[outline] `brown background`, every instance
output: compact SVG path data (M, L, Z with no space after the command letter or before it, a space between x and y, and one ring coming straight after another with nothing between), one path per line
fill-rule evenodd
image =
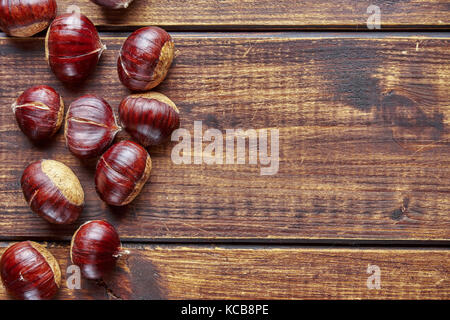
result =
M102 283L83 281L81 290L70 290L64 285L58 298L149 298L308 298L319 299L342 298L449 298L450 182L450 105L449 100L450 60L450 1L401 1L380 3L382 31L369 31L366 26L368 1L279 1L276 5L268 1L153 1L137 0L125 11L104 10L86 1L58 1L60 13L70 4L76 4L96 24L107 47L94 75L78 88L65 87L52 74L45 62L43 35L25 39L0 38L0 99L3 110L0 114L0 189L0 238L2 247L19 240L51 241L47 244L61 263L64 275L68 263L68 245L72 234L81 223L94 219L106 219L115 225L131 254L122 260L117 271ZM118 103L130 92L118 81L116 66L118 50L130 31L144 25L158 25L170 30L178 52L167 78L157 89L170 97L180 109L182 126L193 133L193 121L203 120L203 129L280 129L280 168L275 176L260 176L260 165L174 165L170 157L173 143L149 149L154 166L150 181L136 201L124 208L110 208L101 202L95 192L93 178L95 163L83 164L67 151L61 131L46 147L34 147L17 128L10 106L19 93L32 85L45 84L53 86L64 98L66 107L76 98L87 93L102 95L117 110ZM19 179L27 164L42 157L60 160L72 168L81 180L86 196L86 208L76 225L67 227L51 226L30 211L21 193ZM381 267L381 290L369 290L366 285L367 267L372 264ZM0 298L10 298L1 287ZM117 139L129 138L124 132Z

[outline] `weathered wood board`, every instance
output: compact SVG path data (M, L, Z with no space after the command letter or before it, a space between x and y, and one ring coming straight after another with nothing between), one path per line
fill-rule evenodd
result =
M333 1L321 0L296 1L286 0L271 1L267 0L252 1L230 0L198 0L194 1L178 0L135 0L127 10L107 10L87 1L59 0L58 4L60 13L66 12L68 7L75 5L97 25L101 27L119 29L132 26L158 25L173 30L217 30L232 29L236 30L305 29L343 29L354 30L367 29L367 19L376 11L369 7L375 5L379 7L381 30L398 29L422 29L427 28L442 29L450 27L450 2L446 0L436 0L430 1L418 0L390 1L375 2L367 0L362 1L348 0L337 0Z
M450 34L450 14L450 0L359 1L339 0L274 1L206 0L134 0L127 10L107 10L87 1L58 0L58 13L78 9L94 22L108 48L90 79L78 87L66 87L54 77L44 59L43 33L34 38L14 39L0 34L0 237L0 256L12 240L60 241L47 244L63 269L63 285L56 299L450 299L450 250L446 246L450 240ZM177 141L149 149L154 164L150 180L134 203L122 208L108 207L98 199L94 184L95 160L83 163L70 154L65 145L62 131L44 146L33 146L18 129L10 105L23 89L39 84L52 85L64 98L66 108L77 97L89 93L104 96L116 111L121 99L131 93L118 81L116 65L119 48L132 29L155 24L169 30L176 43L176 57L166 80L156 89L170 97L181 111L181 125L190 135L192 164L176 164L172 157ZM86 206L81 218L72 226L52 226L31 212L21 193L19 178L28 163L43 158L58 159L72 168L79 177L86 194ZM123 244L131 253L121 259L115 272L100 282L81 280L81 290L67 288L70 237L80 224L91 219L107 219L118 229ZM255 164L249 164L250 152L265 150L258 139L257 149L246 148L244 164L236 164L237 154L227 163L227 147L224 142L223 164L205 164L212 158L203 152L203 162L192 163L201 153L194 148L194 121L202 121L202 134L214 128L226 138L227 128L277 133L280 139L270 140L267 152L280 161L262 164L259 152ZM368 268L380 267L380 290L367 288ZM368 31L367 22L374 9L371 4L379 7L381 32ZM1 284L0 299L11 299ZM260 175L269 166L274 166L273 175ZM116 140L130 138L121 131Z
M44 61L43 39L0 39L0 106L0 177L0 238L9 239L68 240L79 223L96 218L105 218L116 226L124 240L219 239L259 239L448 240L450 236L450 126L450 103L448 86L450 79L450 39L444 34L377 36L369 34L241 33L173 33L177 50L177 56L166 80L157 89L170 97L180 108L182 127L193 133L194 121L203 121L203 131L213 127L224 133L226 129L279 129L279 168L277 174L261 176L262 165L242 164L207 165L203 164L173 164L170 153L176 142L150 149L154 167L150 181L136 201L127 207L113 208L105 206L95 193L93 178L95 163L83 164L66 150L62 132L45 147L34 147L17 128L10 106L21 91L35 84L47 84L55 87L63 96L67 107L75 98L89 92L106 98L116 110L120 100L129 93L119 82L116 72L117 53L125 37L104 37L107 48L93 77L77 88L65 88L52 74ZM41 158L50 158L62 161L71 167L80 178L86 194L86 207L78 224L67 228L51 226L30 211L21 193L19 179L26 164ZM118 139L128 138L124 132Z
M66 273L70 260L67 246L49 245L49 249L60 262L63 276L63 284L56 299L256 299L317 299L321 298L334 299L450 299L450 251L438 249L371 249L275 247L265 246L252 247L234 246L221 247L203 246L141 246L137 248L127 248L131 253L125 258L121 258L119 265L115 272L102 282L82 280L80 289L69 289L66 282L69 278L73 286L73 271ZM374 274L374 266L380 267L380 289L369 289L367 283L370 276ZM7 299L11 298L0 285L0 299ZM0 254L4 251L6 243L2 243ZM375 284L369 279L370 287Z

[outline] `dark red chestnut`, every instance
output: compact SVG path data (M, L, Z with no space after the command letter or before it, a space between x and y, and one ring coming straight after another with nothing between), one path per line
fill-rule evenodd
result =
M7 35L18 37L29 37L45 29L55 17L57 12L57 5L55 0L0 0L0 27Z
M61 283L61 273L59 265L57 261L49 251L38 243L30 241L24 241L12 245L6 249L0 260L0 271L3 284L9 293L19 299L33 300L50 299L57 293Z
M131 136L141 144L146 147L158 144L165 141L180 124L179 111L175 104L167 97L161 93L153 92L131 95L123 99L119 107L119 116L121 124Z
M23 173L21 180L21 184L24 196L32 211L36 213L49 222L56 224L69 224L73 222L77 219L83 208L84 200L84 192L78 179L71 169L62 163L54 160L42 160L31 163Z
M44 85L40 85L28 89L21 94L12 105L12 109L16 117L17 123L24 134L34 142L42 142L48 139L58 131L61 125L64 114L64 104L61 96L51 87Z
M66 114L65 127L64 135L66 140L66 144L71 152L79 158L91 158L101 155L112 142L115 136L120 129L117 124L114 113L110 105L102 98L92 95L86 95L77 99L71 103Z
M144 91L149 90L156 86L163 81L173 60L174 52L174 44L169 34L164 30L158 27L144 27L133 32L125 41L120 51L118 61L118 72L120 81L127 87L132 90L139 91Z
M68 13L56 17L49 27L45 41L45 48L46 58L52 70L58 79L67 83L76 83L86 79L95 68L103 51L106 47L102 44L94 24L85 16L78 13Z
M70 255L72 263L80 267L83 276L89 279L99 279L111 271L114 267L119 256L127 252L122 251L119 236L114 227L106 221L98 220L94 220L85 223L75 232L72 238L70 250Z
M104 153L98 161L95 176L95 181L96 189L101 199L110 205L119 206L125 205L131 202L140 192L150 175L152 165L150 156L144 148L137 144L131 141L122 141L115 144Z
M129 5L133 0L90 0L94 3L100 6L102 6L111 9L118 9L127 8Z

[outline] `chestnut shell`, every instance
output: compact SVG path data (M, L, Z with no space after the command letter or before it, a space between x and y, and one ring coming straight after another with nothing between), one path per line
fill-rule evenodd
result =
M93 220L85 223L75 232L72 238L70 250L70 255L72 263L79 266L83 276L89 279L99 279L112 270L120 254L121 246L119 235L113 226L107 222L102 220Z
M60 286L61 280L61 271L58 263L51 253L45 248L35 242L27 241L23 241L12 245L6 249L0 260L0 273L3 284L9 293L19 299L35 300L50 299L56 294Z
M48 29L45 41L45 48L46 58L53 72L60 81L68 83L78 83L86 79L94 70L105 47L101 42L99 35L94 25L86 16L75 13L66 13L55 18Z
M117 206L125 205L133 201L140 192L150 175L152 165L150 156L144 148L134 142L126 140L115 144L106 151L99 160L97 164L95 176L95 183L97 192L102 200L110 205Z
M57 12L57 7L56 0L0 0L0 28L7 34L11 36L22 37L29 37L45 29L55 17Z
M138 29L127 38L121 48L118 59L117 65L119 78L122 83L131 90L138 91L146 91L151 89L163 81L166 76L174 56L174 44L172 39L166 31L158 27L151 26Z
M161 93L153 92L131 95L123 99L119 106L119 116L121 124L129 134L141 144L146 147L159 144L167 140L175 129L178 129L180 125L179 111L175 104L167 97Z
M51 87L44 85L40 85L25 90L16 100L12 105L12 109L15 115L18 124L22 132L31 140L38 143L46 141L58 131L61 125L64 114L64 104L61 96Z
M51 223L58 224L69 224L74 222L83 210L84 200L84 192L78 179L71 169L62 163L54 160L45 160L36 161L32 163L25 169L21 178L21 185L24 196L32 211Z
M110 105L103 98L88 94L73 101L70 105L66 115L64 135L66 140L66 144L71 152L78 157L83 159L95 157L101 155L112 142L120 129L117 124L114 113Z

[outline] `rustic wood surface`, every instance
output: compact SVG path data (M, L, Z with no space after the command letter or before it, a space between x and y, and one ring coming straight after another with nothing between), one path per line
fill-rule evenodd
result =
M124 240L211 239L316 239L447 240L450 235L450 147L450 109L448 84L450 80L450 39L444 34L417 36L399 35L392 37L352 34L337 35L292 33L270 34L219 34L173 33L178 54L168 76L158 90L168 95L180 108L182 126L193 134L193 121L203 120L203 129L216 128L224 132L229 128L255 129L276 128L280 130L280 160L278 173L271 176L260 176L260 165L175 165L171 159L172 143L150 149L153 165L151 179L139 197L129 207L115 208L104 206L95 192L93 178L95 163L83 164L66 150L62 132L45 147L34 147L18 128L9 106L22 90L36 84L52 85L63 95L66 106L77 97L87 93L97 94L106 98L116 110L120 100L129 93L119 82L116 73L116 57L124 37L104 37L107 49L93 77L79 88L66 88L57 81L45 63L42 39L0 39L1 104L4 111L0 114L0 173L3 182L0 188L0 234L2 239L69 240L72 233L81 222L96 218L106 218L116 226ZM86 208L77 224L70 227L51 226L30 211L21 193L19 179L26 164L41 158L51 158L65 162L79 176L86 194ZM123 132L118 139L128 138Z
M66 273L67 267L71 265L67 246L49 245L49 249L59 261L62 270L63 284L57 297L59 299L255 299L316 299L320 298L337 299L450 299L450 251L435 249L422 250L412 249L388 249L304 248L293 247L289 248L231 246L223 247L201 246L143 246L127 249L131 252L126 258L122 258L115 272L101 282L81 280L81 289L69 289L65 281L74 273ZM367 271L369 265L377 265L380 269L380 290L368 289L367 280L370 275ZM0 285L0 299L7 299L11 298ZM2 243L1 254L4 250L7 243Z
M450 299L450 216L450 36L450 15L450 0L359 1L343 0L332 1L148 0L135 0L127 10L105 10L86 0L58 0L59 14L74 4L96 24L107 47L93 76L78 87L63 86L53 75L45 62L43 38L14 39L0 35L0 255L11 241L26 240L52 241L48 246L62 266L64 282L57 299L409 299ZM95 191L93 178L95 160L83 163L70 154L65 146L62 131L45 146L33 146L18 129L10 106L20 92L33 85L46 84L54 87L64 98L66 108L77 97L90 92L106 98L117 112L118 103L130 92L118 81L116 66L118 51L129 32L146 25L159 25L171 31L176 47L176 57L167 78L157 89L170 97L181 111L181 126L193 134L194 121L202 121L204 129L234 129L279 129L279 171L273 176L260 176L261 165L175 165L170 158L175 142L149 149L153 162L151 178L141 194L131 205L121 208L108 207L101 202ZM42 158L60 160L71 167L79 177L86 193L86 207L79 221L71 226L52 226L31 212L22 195L19 181L23 170L30 162ZM116 226L129 255L122 258L115 272L100 282L82 280L81 290L70 290L65 283L69 257L68 241L80 223L93 219L106 219ZM381 12L381 33L367 30L368 5L379 5ZM381 290L368 290L368 265L378 265L381 270ZM0 285L0 300L11 298ZM122 131L116 140L130 138Z
M158 25L172 30L189 29L193 30L232 29L246 30L271 29L347 29L351 30L366 29L366 23L369 16L366 9L371 5L379 5L381 16L381 28L385 30L392 29L422 29L426 28L441 29L450 27L450 0L437 0L427 1L423 0L383 1L376 2L369 0L360 1L354 0L312 0L302 1L282 0L273 1L265 0L252 1L232 0L198 0L194 1L178 0L136 0L125 10L106 10L86 0L58 0L59 13L65 12L69 6L76 5L97 25L101 27L120 29L129 26L135 26Z

